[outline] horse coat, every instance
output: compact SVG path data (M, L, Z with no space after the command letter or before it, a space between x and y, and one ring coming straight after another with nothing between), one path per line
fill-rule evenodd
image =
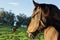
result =
M35 2L35 1L33 0L34 6L35 6L34 10L32 15L31 21L27 30L27 33L30 38L32 36L32 38L34 38L34 35L38 34L42 29L47 29L44 31L44 36L45 37L44 40L48 40L49 39L49 40L55 40L54 38L56 38L56 40L58 40L58 37L60 33L60 10L56 6L52 4L45 4L44 2L43 4L39 4ZM46 39L48 35L49 37L48 39ZM53 33L57 34L54 36ZM48 33L46 34L46 32ZM51 35L50 37L49 35ZM51 38L54 37L54 38ZM51 34L50 33L51 32ZM48 29L49 29L49 30ZM48 30L48 31L47 30ZM49 35L48 34L49 34ZM52 36L53 35L53 36ZM45 36L46 36L46 37Z

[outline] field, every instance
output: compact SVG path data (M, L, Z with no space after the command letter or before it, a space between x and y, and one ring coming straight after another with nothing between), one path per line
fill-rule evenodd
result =
M0 40L32 40L28 38L26 34L26 32L27 28L19 27L15 33L12 32L11 27L12 26L2 25L4 26L0 25ZM43 40L43 34L41 34L40 37L41 40ZM36 37L35 39L37 40L39 38Z

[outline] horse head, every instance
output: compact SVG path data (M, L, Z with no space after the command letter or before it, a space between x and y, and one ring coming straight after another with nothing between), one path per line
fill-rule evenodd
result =
M52 5L52 4L45 4L44 2L43 4L36 3L36 2L33 0L33 4L34 4L35 8L34 7L33 13L31 18L31 21L28 27L28 29L27 29L27 35L28 35L28 37L33 38L39 33L40 33L45 27L49 25L53 25L51 24L54 21L54 17L58 11L58 8L55 5ZM55 19L57 19L55 18ZM54 24L54 23L53 24Z
M33 3L35 7L33 11L32 18L31 16L31 21L28 28L27 33L28 37L33 38L39 33L40 33L40 31L45 27L46 19L46 15L47 17L49 13L48 8L45 4L40 4L40 5L33 0Z

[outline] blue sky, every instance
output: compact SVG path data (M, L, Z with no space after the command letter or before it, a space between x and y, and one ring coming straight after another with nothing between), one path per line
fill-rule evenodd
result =
M33 12L34 6L32 0L0 0L0 8L4 8L6 11L12 10L12 11L15 15L19 15L19 13L23 13L28 16L31 16ZM34 0L39 3L43 3L54 4L59 8L60 8L60 0Z

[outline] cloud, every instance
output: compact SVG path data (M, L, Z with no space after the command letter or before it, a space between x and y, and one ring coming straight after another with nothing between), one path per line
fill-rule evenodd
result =
M18 6L19 4L20 3L10 2L12 3L7 3L14 6Z

